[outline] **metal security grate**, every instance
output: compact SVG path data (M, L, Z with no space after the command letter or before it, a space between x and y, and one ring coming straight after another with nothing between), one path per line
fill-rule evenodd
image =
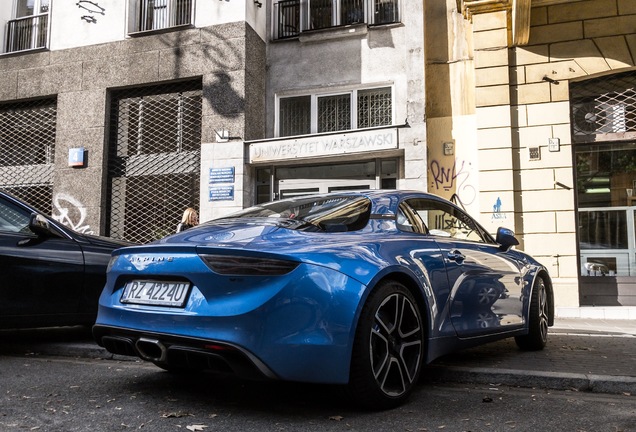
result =
M110 143L109 148L109 213L107 232L112 237L143 243L161 238L174 232L186 207L199 208L199 191L202 101L201 81L194 81L116 91L112 94Z
M348 93L343 95L338 95L322 97L318 97L318 132L328 132L346 130L351 129L351 97Z
M288 136L308 134L311 132L311 96L302 96L298 97L284 98L280 99L280 111L279 120L280 126L279 128L281 137Z
M341 0L340 17L340 24L345 25L365 22L365 4L366 0Z
M56 99L47 99L9 103L0 105L0 188L23 200L48 215L52 214L52 188L54 177L54 155L56 131L57 105Z
M391 88L379 88L381 89L363 90L358 92L358 127L361 128L390 125L392 124L392 113Z
M625 73L602 77L570 84L571 101L571 118L573 137L574 142L580 143L604 141L610 141L636 138L636 70Z

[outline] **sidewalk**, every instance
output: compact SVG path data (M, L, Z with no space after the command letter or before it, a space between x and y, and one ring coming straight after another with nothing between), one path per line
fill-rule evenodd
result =
M513 339L507 339L445 356L424 367L423 376L424 381L455 382L563 390L570 390L631 395L636 396L636 320L568 319L559 318L550 330L547 347L543 351L525 352L518 349ZM58 356L136 361L135 357L114 356L95 344L88 329L79 327L45 329L0 331L0 359L2 355Z
M466 350L438 359L429 366L427 372L433 381L465 382L567 390L636 395L636 320L557 319L554 326L549 329L548 345L543 351L527 352L518 350L513 338Z

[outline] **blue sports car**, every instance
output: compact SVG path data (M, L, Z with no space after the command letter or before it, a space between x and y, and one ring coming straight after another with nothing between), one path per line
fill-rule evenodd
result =
M457 206L435 195L410 191L373 191L297 197L258 205L146 245L114 250L93 333L98 343L114 354L137 356L169 371L204 370L232 373L244 377L345 385L352 399L366 407L382 409L402 404L416 385L423 364L449 352L506 337L514 337L521 350L540 350L546 345L548 328L553 322L553 289L547 269L531 257L512 248L519 243L511 231L500 227L495 238Z

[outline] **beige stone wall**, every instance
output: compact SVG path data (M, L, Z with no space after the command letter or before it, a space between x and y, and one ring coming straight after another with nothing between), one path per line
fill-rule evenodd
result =
M548 267L555 282L557 307L578 306L578 276L572 146L570 128L569 81L634 68L636 52L636 0L571 0L567 2L550 0L534 1L531 13L530 39L526 46L510 47L509 11L497 11L473 16L476 112L476 131L478 150L481 222L493 231L499 223L513 228L520 238L522 248L536 257ZM548 151L549 138L559 138L560 152ZM530 149L539 147L541 160L530 160ZM495 214L493 206L499 198L501 203L500 214Z
M424 2L425 8L426 105L427 191L449 199L457 197L461 203L472 215L479 214L479 204L475 122L475 79L472 41L470 35L470 23L457 11L452 8L457 5L455 0ZM452 151L445 153L444 148L449 145L453 147Z

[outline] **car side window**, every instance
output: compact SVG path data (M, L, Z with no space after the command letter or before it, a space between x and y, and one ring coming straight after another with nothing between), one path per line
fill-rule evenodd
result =
M447 237L460 240L466 240L478 242L486 242L478 226L471 217L460 210L445 203L433 200L421 199L413 199L408 201L409 206L415 211L424 222L428 228L428 233L432 235L443 237Z
M422 234L426 234L427 230L426 226L421 218L415 210L409 206L409 204L405 202L401 202L398 208L397 219L397 223L398 229L408 232L414 232Z
M17 232L27 233L31 232L29 228L30 216L29 212L22 209L4 200L0 200L0 232L8 232L19 233Z

